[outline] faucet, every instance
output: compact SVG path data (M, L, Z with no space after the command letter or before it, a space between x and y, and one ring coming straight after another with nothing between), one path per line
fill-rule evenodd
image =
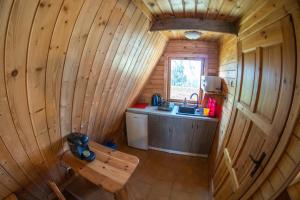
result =
M196 95L197 99L196 106L197 109L199 106L199 95L196 93L192 93L194 94L191 94L190 98L191 100L193 96Z
M186 106L187 105L187 101L186 96L183 103L183 106Z

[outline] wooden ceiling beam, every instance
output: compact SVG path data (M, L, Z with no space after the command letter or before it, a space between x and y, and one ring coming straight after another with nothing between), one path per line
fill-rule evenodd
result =
M204 19L194 18L167 18L165 19L160 19L153 22L150 31L159 31L180 30L192 30L209 31L216 32L233 34L237 35L238 33L238 29L236 24L232 22L228 22L219 20Z

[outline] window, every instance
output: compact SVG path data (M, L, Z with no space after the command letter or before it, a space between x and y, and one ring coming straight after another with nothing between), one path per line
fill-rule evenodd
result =
M194 58L171 58L169 61L169 97L168 95L169 100L178 101L182 101L186 98L189 101L196 102L196 96L193 96L193 99L190 100L190 94L195 93L200 94L200 88L201 76L203 72L203 60Z

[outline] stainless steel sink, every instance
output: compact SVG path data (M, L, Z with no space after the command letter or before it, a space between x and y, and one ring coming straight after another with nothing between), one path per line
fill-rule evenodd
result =
M175 114L184 115L199 116L203 117L203 113L202 113L197 109L195 108L197 107L187 106L179 106L178 108L178 112Z

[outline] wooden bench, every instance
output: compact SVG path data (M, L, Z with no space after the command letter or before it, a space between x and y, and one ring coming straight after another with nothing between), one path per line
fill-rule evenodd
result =
M95 160L91 162L88 162L81 160L73 155L70 151L66 151L63 156L62 160L68 165L77 173L94 184L101 188L103 188L107 191L114 193L116 199L128 199L128 196L125 185L135 170L140 160L135 156L131 155L115 150L109 148L92 141L89 144L91 150L95 152L96 156Z

